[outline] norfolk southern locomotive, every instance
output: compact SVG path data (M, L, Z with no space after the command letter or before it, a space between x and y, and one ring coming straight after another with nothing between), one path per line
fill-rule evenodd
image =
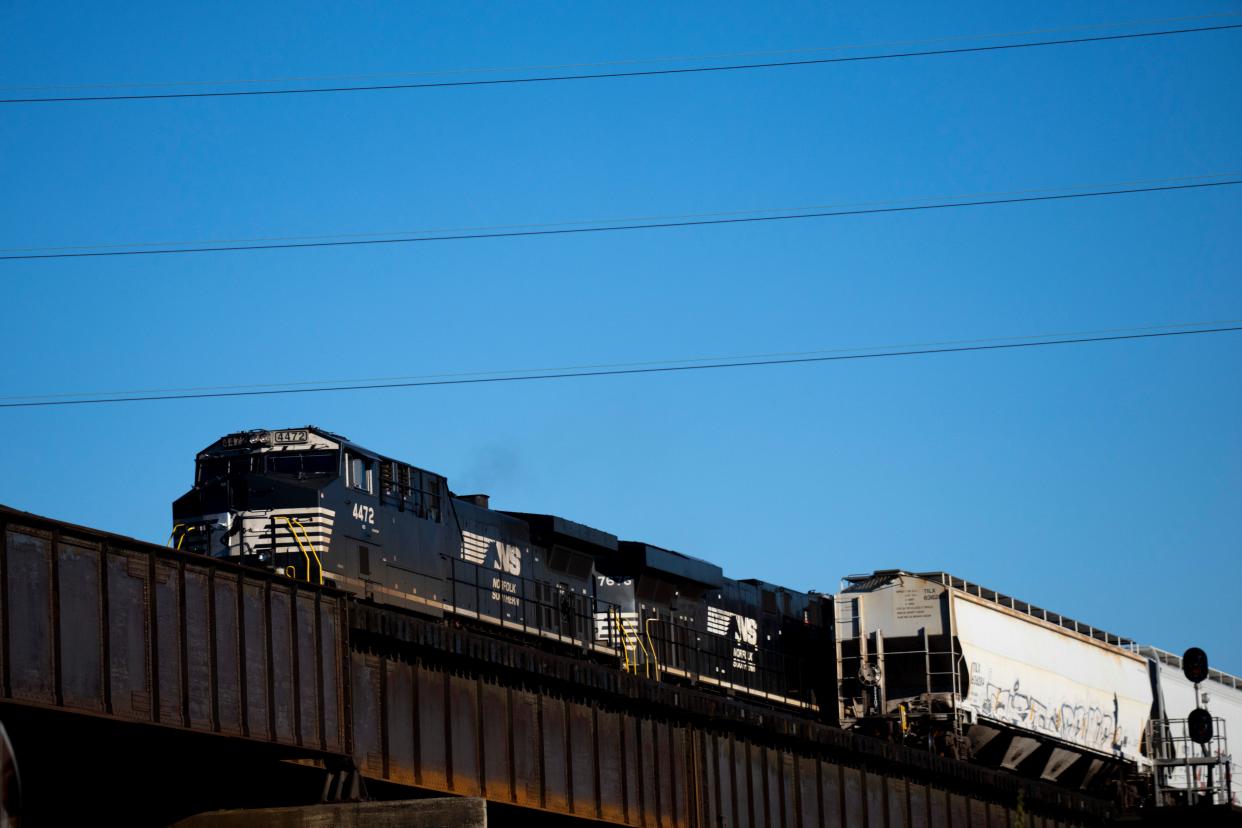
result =
M242 561L314 583L331 584L367 600L489 629L616 665L656 680L689 683L826 721L1074 787L1114 790L1141 775L1156 792L1189 785L1189 775L1161 769L1191 754L1211 753L1221 765L1216 779L1239 779L1222 738L1206 747L1177 736L1189 712L1200 706L1200 691L1180 679L1178 658L946 574L887 570L847 578L840 594L802 593L758 580L727 579L715 564L641 542L620 541L616 536L557 516L492 510L485 495L454 495L442 476L378 454L330 432L310 427L229 434L198 454L194 487L174 503L172 544L185 550ZM1213 711L1242 732L1242 679L1212 670ZM1222 797L1236 799L1234 783L1226 782Z
M379 455L326 430L306 428L228 434L198 455L194 488L174 503L173 544L189 551L235 559L316 583L330 583L372 601L502 629L601 658L616 659L624 669L661 680L688 681L798 710L818 710L834 693L819 654L829 648L832 596L800 593L756 580L732 581L714 564L644 543L619 541L617 536L555 516L491 510L486 495L454 496L443 476Z

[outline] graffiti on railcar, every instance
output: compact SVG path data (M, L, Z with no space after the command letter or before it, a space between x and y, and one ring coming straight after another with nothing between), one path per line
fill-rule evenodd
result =
M994 683L991 670L978 662L971 662L971 685L968 702L983 715L994 720L1044 733L1101 751L1120 753L1132 743L1119 724L1119 707L1114 694L1112 709L1068 701L1048 701L1022 691L1021 680L1015 677L1011 685Z

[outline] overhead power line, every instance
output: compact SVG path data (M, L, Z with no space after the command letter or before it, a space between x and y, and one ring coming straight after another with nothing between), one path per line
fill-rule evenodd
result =
M468 385L546 380L688 372L721 369L799 365L855 360L1018 349L1048 346L1127 341L1242 331L1241 325L1186 330L1052 339L1001 343L815 356L746 360L700 364L603 369L580 371L555 371L504 376L429 379L414 381L341 385L306 388L260 389L96 398L86 398L0 403L0 408L20 408L53 407L197 399L247 397L424 387Z
M343 239L377 239L381 237L471 233L491 231L537 229L645 222L662 222L738 216L757 216L762 214L841 210L928 202L985 199L1094 190L1107 190L1242 177L1242 170L1201 175L1142 179L1003 191L979 191L946 195L924 196L779 207L673 214L655 214L531 223L428 227L413 229L306 235L290 235L134 242L0 248L0 259L6 254L117 250L132 248L164 248L209 245L247 245L265 242L320 241Z
M756 216L651 222L562 228L519 230L496 232L476 232L383 239L353 239L278 243L232 244L221 246L183 247L155 249L100 250L89 252L55 252L0 255L0 261L60 259L275 250L405 244L439 241L456 241L579 234L785 221L864 215L872 215L1024 203L1059 201L1087 198L1222 187L1242 184L1242 178L1221 181L1044 195L947 202L901 206L819 211L770 216Z
M582 364L511 369L392 376L336 378L285 382L91 391L76 391L41 394L0 396L0 401L16 401L29 402L80 397L107 397L262 389L280 389L345 384L352 386L368 383L388 383L430 379L494 377L549 372L559 373L608 369L749 361L877 351L987 344L1033 340L1093 337L1097 336L1242 325L1242 318L1131 327L1068 331L999 337L877 344L866 346L824 348L810 351L776 352L673 358L635 362Z
M0 99L0 104L40 104L240 97L364 92L508 85L714 73L939 56L1131 40L1241 29L1242 23L1221 25L1017 43L903 52L709 66L504 78L325 87L305 87L274 89L220 90L216 91L8 98Z
M257 78L213 79L189 81L162 81L0 86L0 92L43 92L97 89L202 87L294 83L321 83L505 72L537 72L677 62L715 61L864 49L904 48L942 43L1056 35L1076 32L1151 26L1167 26L1175 24L1242 17L1242 12L1220 12L1212 14L1139 19L1073 26L945 36L933 38L909 39L784 49L706 53L691 55L660 55L645 57L570 63L463 67L414 71L339 75L304 75Z

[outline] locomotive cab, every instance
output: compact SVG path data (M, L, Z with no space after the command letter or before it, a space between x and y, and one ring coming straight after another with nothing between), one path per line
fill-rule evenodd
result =
M226 558L312 583L332 585L373 600L396 603L436 616L442 613L447 584L446 561L463 554L463 533L444 477L379 455L327 431L310 426L302 428L237 432L219 439L197 455L194 488L174 502L171 544L180 550Z
M319 556L331 533L332 519L321 506L322 490L341 476L341 444L308 428L273 431L250 431L227 435L197 455L194 488L173 503L174 524L170 541L176 548L280 571L303 580L322 580L322 562Z

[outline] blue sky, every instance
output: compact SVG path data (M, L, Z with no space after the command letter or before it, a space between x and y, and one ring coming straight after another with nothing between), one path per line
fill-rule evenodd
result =
M1175 651L1199 643L1220 667L1242 673L1242 641L1235 620L1242 565L1242 335L1224 334L1119 344L626 378L1 412L0 503L156 541L167 536L171 501L190 485L194 452L230 430L314 423L448 476L456 491L489 491L496 507L548 512L720 562L730 575L828 591L844 574L889 567L945 570L1083 620ZM4 108L0 113L0 248L345 233L860 202L1199 175L1242 170L1242 34L1226 32L1072 47L711 75L415 92ZM1105 199L698 229L325 250L0 263L4 291L0 391L4 395L351 378L788 351L1242 318L1242 187ZM7 86L341 75L564 63L888 42L1240 11L1202 3L890 4L317 4L105 5L16 2L0 7L0 84Z

